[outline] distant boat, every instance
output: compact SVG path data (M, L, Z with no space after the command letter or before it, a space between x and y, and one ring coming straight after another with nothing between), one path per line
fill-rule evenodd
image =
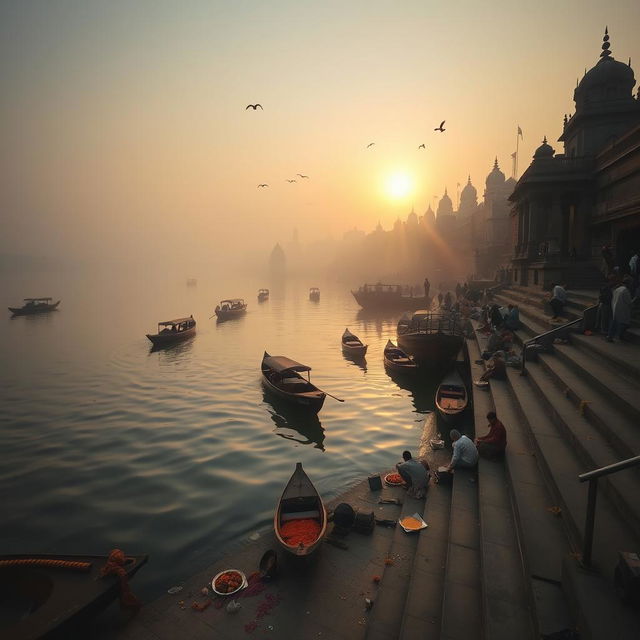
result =
M374 285L365 284L356 291L351 291L356 301L363 309L372 310L394 310L401 311L406 310L411 311L423 308L429 308L431 305L431 298L414 296L406 293L406 288L401 285L393 285L378 283Z
M320 300L320 289L316 287L311 287L309 291L309 300L314 301L316 302Z
M383 353L385 367L392 372L401 373L414 373L418 370L418 366L411 356L407 354L393 343L391 340L388 340Z
M53 298L49 297L43 297L39 298L25 298L24 300L25 304L19 308L15 308L9 307L8 309L15 315L28 315L46 313L56 310L60 302L60 300L54 303L51 302Z
M310 556L320 545L325 535L327 524L327 512L319 493L303 469L302 464L298 461L294 472L289 480L277 505L274 517L274 527L276 538L286 551L298 557ZM298 531L288 531L292 524Z
M311 368L295 361L285 356L270 356L265 350L261 366L263 384L267 390L297 406L306 408L317 413L322 409L326 394L310 382L310 374ZM307 372L307 379L299 374Z
M261 302L268 300L270 294L269 289L264 288L260 288L258 292L258 301Z
M219 321L238 317L246 313L247 305L243 299L236 298L238 299L229 299L221 300L218 306L217 305L214 312Z
M350 332L348 328L344 332L341 340L343 353L352 357L364 357L367 351L368 346L363 343L358 337Z
M455 368L449 373L448 373L437 388L436 393L435 402L437 410L445 421L451 424L456 422L466 408L468 403L468 397L465 385L460 375Z
M463 321L459 314L452 312L433 313L428 310L417 310L410 319L405 315L398 323L397 329L398 335L398 344L403 350L412 355L419 364L428 367L433 370L448 370L461 347L463 342Z
M195 278L188 278L186 283L188 287L189 286L196 286L197 284L197 279Z
M188 317L165 321L158 323L158 330L157 334L146 334L146 337L156 346L160 346L170 344L190 337L196 334L196 322L192 316Z
M77 625L94 617L117 597L120 591L120 584L117 576L111 575L102 577L100 571L108 560L108 556L80 555L21 554L17 555L0 555L0 589L2 604L1 629L3 638L37 639L54 637L65 638L77 637ZM129 579L149 560L146 555L127 557L124 568Z

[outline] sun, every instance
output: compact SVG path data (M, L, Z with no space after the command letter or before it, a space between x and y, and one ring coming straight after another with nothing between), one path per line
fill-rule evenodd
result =
M398 200L406 197L413 191L413 185L411 177L407 174L398 172L389 176L386 182L386 191L389 197Z

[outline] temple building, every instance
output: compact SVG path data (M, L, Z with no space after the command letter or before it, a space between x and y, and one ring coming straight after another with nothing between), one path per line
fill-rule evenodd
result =
M510 198L512 204L514 253L511 262L511 278L515 284L546 288L554 281L566 282L571 288L596 288L604 277L599 269L603 245L610 246L623 272L633 252L640 247L640 94L634 98L635 77L631 65L615 60L611 54L608 31L605 30L600 61L584 75L574 91L575 113L564 121L563 131L558 141L563 143L563 153L557 153L545 138L535 152L531 163L517 183Z

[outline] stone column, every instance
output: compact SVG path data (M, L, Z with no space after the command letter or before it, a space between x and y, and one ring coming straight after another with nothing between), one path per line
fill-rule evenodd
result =
M547 234L547 238L549 245L549 256L559 256L562 244L563 222L563 213L560 201L554 197L552 200L548 218Z

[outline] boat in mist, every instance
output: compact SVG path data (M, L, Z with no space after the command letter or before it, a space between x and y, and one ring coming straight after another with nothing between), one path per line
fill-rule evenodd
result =
M51 312L57 310L60 300L54 303L52 303L53 298L49 297L42 297L40 298L26 298L22 301L26 302L22 307L17 308L7 307L14 315L31 315Z
M265 288L261 288L258 292L257 299L258 297L258 302L262 302L268 300L270 294L269 289Z
M458 371L454 368L446 375L436 390L435 404L438 411L442 418L449 424L454 424L462 414L468 405L468 396L466 387Z
M266 389L297 406L306 408L316 413L320 411L327 395L310 382L310 377L311 368L295 361L285 356L270 356L265 350L261 366L263 383ZM301 373L307 373L307 378L303 377Z
M146 337L152 342L154 346L162 346L174 343L185 339L195 335L196 329L196 322L191 314L189 317L159 322L158 325L158 330L156 334L146 334Z
M342 336L341 341L343 353L353 358L361 358L365 356L368 346L361 341L357 336L350 332L348 328L346 328Z
M431 304L431 299L427 297L415 297L407 292L407 288L400 285L393 285L378 283L374 285L365 284L355 291L351 292L356 301L363 309L372 310L382 310L411 311L423 308L429 308Z
M274 528L276 537L278 541L286 551L298 557L310 556L321 545L327 526L327 515L326 508L317 490L303 469L302 464L298 461L294 472L289 480L277 505L274 517Z
M120 581L116 575L102 575L101 570L109 560L108 556L92 555L20 554L16 555L0 555L0 591L2 604L0 615L0 635L5 638L18 638L25 640L44 638L80 638L78 626L88 621L109 605L120 593ZM123 567L127 579L131 579L148 560L148 555L126 556Z
M247 309L247 305L243 299L239 298L229 299L221 300L219 304L215 308L214 312L217 317L218 321L221 321L241 316L245 314Z
M447 370L458 353L463 343L463 322L459 314L452 312L432 312L428 310L418 310L410 317L404 315L397 324L398 346L413 356L418 364L434 371Z
M385 368L394 373L414 373L418 370L418 366L411 356L398 347L390 340L388 340L383 352L384 364Z
M309 300L316 302L320 301L320 289L316 287L311 287L309 291Z

